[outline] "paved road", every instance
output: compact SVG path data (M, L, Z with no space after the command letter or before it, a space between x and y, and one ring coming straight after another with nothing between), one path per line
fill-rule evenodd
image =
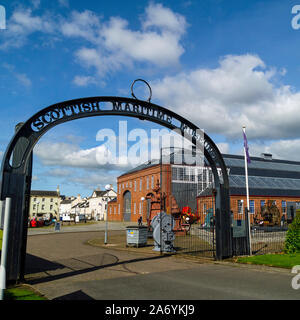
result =
M80 225L74 225L74 223L73 222L70 226L66 221L61 227L61 229L60 233L74 232L95 231L101 231L105 230L105 222L103 221L99 221L101 222L97 222L89 224L89 223L85 224L81 223ZM54 230L54 225L53 227L41 228L29 228L28 231L28 235L49 234L53 234L58 232ZM119 222L108 222L108 230L126 230L126 226L133 225L137 225L137 223Z
M236 299L300 299L300 290L294 290L291 286L291 280L293 276L289 271L267 268L232 265L216 264L208 262L198 262L167 256L160 256L156 254L129 252L90 246L86 242L91 239L99 237L100 231L92 231L90 232L41 234L28 237L28 254L26 270L26 278L29 283L50 299L63 299L130 300L165 300ZM118 231L110 231L112 235Z

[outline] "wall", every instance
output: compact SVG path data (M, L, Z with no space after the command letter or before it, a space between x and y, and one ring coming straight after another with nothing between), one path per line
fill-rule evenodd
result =
M279 210L281 215L283 211L282 206L282 201L286 201L286 203L290 201L292 202L296 202L300 201L300 198L290 197L280 197L260 196L250 196L248 200L254 200L254 214L250 214L250 221L253 222L254 215L260 215L261 209L261 200L265 200L266 205L269 200L276 201L276 205ZM246 206L247 201L246 196L242 195L230 195L230 207L234 215L234 219L238 219L240 215L238 212L238 200L243 200L243 213ZM206 209L212 208L212 196L207 196L205 197L197 197L197 213L201 218L201 223L203 223L204 215L204 211L203 207L206 203Z
M136 222L141 215L143 217L143 221L146 222L147 208L147 201L142 201L141 199L143 196L146 200L147 195L154 193L152 189L156 187L157 183L160 179L161 165L155 165L150 167L131 173L118 177L117 182L118 187L117 202L115 203L111 202L108 206L108 217L109 221L124 221L124 204L123 197L125 192L128 191L131 193L131 221ZM169 170L167 169L168 165L163 165L163 177ZM170 189L169 183L165 183L164 190L167 191ZM163 181L167 180L163 178Z

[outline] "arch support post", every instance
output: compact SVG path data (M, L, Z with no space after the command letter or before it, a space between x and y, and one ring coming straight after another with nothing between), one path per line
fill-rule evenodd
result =
M221 183L216 189L216 211L215 215L216 221L215 225L216 231L216 259L221 260L227 258L232 257L233 253L232 248L231 221L230 220L230 205L229 190Z
M20 168L16 169L12 168L9 172L4 170L1 183L1 199L3 200L7 197L12 198L8 229L7 268L6 278L8 282L15 283L24 280L27 239L27 231L30 199L30 195L32 171L32 151L27 162L28 163L23 163ZM18 142L15 147L13 154L12 161L13 167L20 163L21 163L26 147L22 142ZM15 128L16 132L22 127L23 123L19 123ZM26 170L23 169L26 164Z
M11 206L9 222L8 229L8 236L7 259L7 271L6 276L7 282L16 283L20 278L20 269L22 257L21 253L24 239L23 236L24 208L25 177L23 174L13 173L6 173L3 177L3 183L2 200L6 197L11 197Z

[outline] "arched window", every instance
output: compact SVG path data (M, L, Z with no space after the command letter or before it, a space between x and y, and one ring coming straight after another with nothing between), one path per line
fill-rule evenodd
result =
M130 191L126 191L123 196L123 203L124 221L131 221L131 193Z

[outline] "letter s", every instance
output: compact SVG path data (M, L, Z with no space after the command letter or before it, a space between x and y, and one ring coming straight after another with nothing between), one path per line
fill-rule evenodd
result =
M300 5L296 5L294 6L293 7L291 13L294 14L296 14L296 16L294 16L291 22L292 28L296 30L298 30L300 28L300 24L298 22L300 18L300 13L298 13L300 10Z
M296 290L300 289L300 272L299 274L297 274L300 270L300 265L297 265L293 267L291 272L294 273L296 273L297 275L293 277L291 282L292 288ZM298 282L299 280L299 284Z

